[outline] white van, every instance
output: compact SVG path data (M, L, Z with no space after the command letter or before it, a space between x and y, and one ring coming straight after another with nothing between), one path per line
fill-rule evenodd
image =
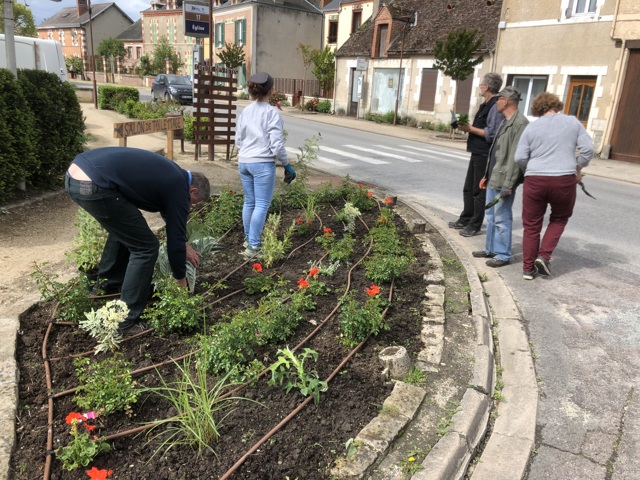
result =
M68 81L67 70L64 57L60 43L53 40L47 40L30 37L15 36L16 63L17 69L32 69L43 70L57 74L62 81ZM0 68L7 68L5 38L5 34L0 34Z

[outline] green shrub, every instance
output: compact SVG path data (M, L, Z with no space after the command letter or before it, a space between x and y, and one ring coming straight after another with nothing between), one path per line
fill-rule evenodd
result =
M305 102L305 110L310 111L318 111L317 106L318 108L319 100L317 97L315 97Z
M139 91L133 87L126 87L103 85L98 88L98 105L99 109L116 110L118 103L125 102L130 99L137 101L139 100Z
M28 179L31 184L44 187L57 186L61 185L64 173L75 156L84 150L85 138L84 132L85 128L84 117L73 87L67 82L61 82L57 75L45 71L24 69L18 71L18 82L21 86L23 91L28 93L25 97L30 109L35 114L36 148L39 161L36 171L31 171ZM22 139L23 132L19 135Z
M7 202L11 197L17 184L28 176L30 172L37 170L39 160L36 154L36 147L37 137L35 129L35 118L23 94L23 90L8 69L0 69L0 203Z
M77 210L75 224L78 230L74 239L72 249L65 254L68 260L73 261L79 270L88 273L97 271L107 237L107 233L97 221L88 213L82 209Z
M324 100L317 103L316 110L321 113L331 113L332 109L332 106L330 101L328 100Z

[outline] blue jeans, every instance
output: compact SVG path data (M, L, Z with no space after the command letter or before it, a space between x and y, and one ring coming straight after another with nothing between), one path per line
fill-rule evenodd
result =
M145 307L151 291L151 282L160 244L147 224L139 209L132 204L117 191L102 189L90 181L79 181L65 176L65 189L73 201L95 218L109 234L102 254L98 275L98 281L105 290L121 289L121 299L129 308L129 314L121 326L126 327L138 320Z
M514 189L512 194L502 199L494 206L485 211L485 217L487 221L485 252L494 254L496 259L501 260L510 261L512 254L512 227L513 221L512 208L514 201L516 192ZM501 192L487 187L486 196L487 199L492 199Z
M261 162L259 163L239 163L238 167L241 181L244 191L244 202L242 215L245 237L249 245L253 247L259 247L261 243L260 239L265 223L268 210L271 203L275 187L276 169L274 162Z

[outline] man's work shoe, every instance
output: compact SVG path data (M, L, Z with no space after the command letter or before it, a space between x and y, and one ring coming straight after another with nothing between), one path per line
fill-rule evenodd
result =
M131 336L148 330L152 329L152 327L145 323L141 321L136 321L124 326L121 324L118 329L117 332L120 336L125 337ZM128 322L122 322L126 324Z
M548 276L551 274L550 267L550 262L544 258L540 256L535 260L535 265L537 270L539 274L544 276Z
M468 226L467 226L460 230L459 234L464 237L471 237L476 236L481 234L481 231L478 227L478 229Z
M492 253L488 253L483 250L479 251L474 251L472 252L472 256L478 258L493 258L495 255Z
M452 222L448 222L448 226L451 228L456 229L462 229L466 227L466 224L462 223L459 221L456 221Z
M507 260L502 260L494 258L492 258L486 261L486 265L490 267L495 268L501 267L509 264L511 262Z

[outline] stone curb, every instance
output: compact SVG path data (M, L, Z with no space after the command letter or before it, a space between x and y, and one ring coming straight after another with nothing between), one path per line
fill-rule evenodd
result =
M444 221L424 206L410 201L409 206L439 232L454 251L466 270L471 291L470 298L477 340L472 384L465 394L459 410L454 416L450 432L437 443L422 464L423 469L411 478L415 480L436 479L445 480L460 479L466 476L469 463L486 432L491 410L495 371L493 334L497 340L496 351L501 360L504 399L497 405L497 418L484 448L471 474L471 480L510 480L523 478L534 445L538 402L538 390L532 356L522 318L512 294L499 276L495 275L493 289L500 293L500 305L494 305L491 295L484 295L487 288L480 281L477 270L471 259Z
M458 245L450 242L451 247L465 268L471 289L470 298L476 337L475 359L471 386L466 390L458 410L453 416L450 431L440 439L422 462L422 470L413 475L413 479L446 480L463 477L472 458L486 431L492 404L491 398L495 375L492 337L490 333L489 312L482 286L475 269ZM400 204L394 210L405 222L421 243L423 249L430 257L430 262L434 268L424 278L427 284L426 299L423 303L429 311L423 319L421 338L426 346L418 355L416 365L424 371L434 370L440 362L444 346L445 313L444 309L445 293L443 264L438 252L425 231L426 217L418 213L417 209L409 204ZM332 477L339 479L360 479L366 476L400 434L405 425L411 420L417 409L413 402L419 395L415 393L404 406L411 412L411 417L400 420L383 411L363 428L356 438L357 450L351 457L342 457L332 472ZM399 380L387 401L400 405L392 399L398 396L395 390L410 387ZM422 391L418 387L411 388ZM424 390L420 400L424 398Z

